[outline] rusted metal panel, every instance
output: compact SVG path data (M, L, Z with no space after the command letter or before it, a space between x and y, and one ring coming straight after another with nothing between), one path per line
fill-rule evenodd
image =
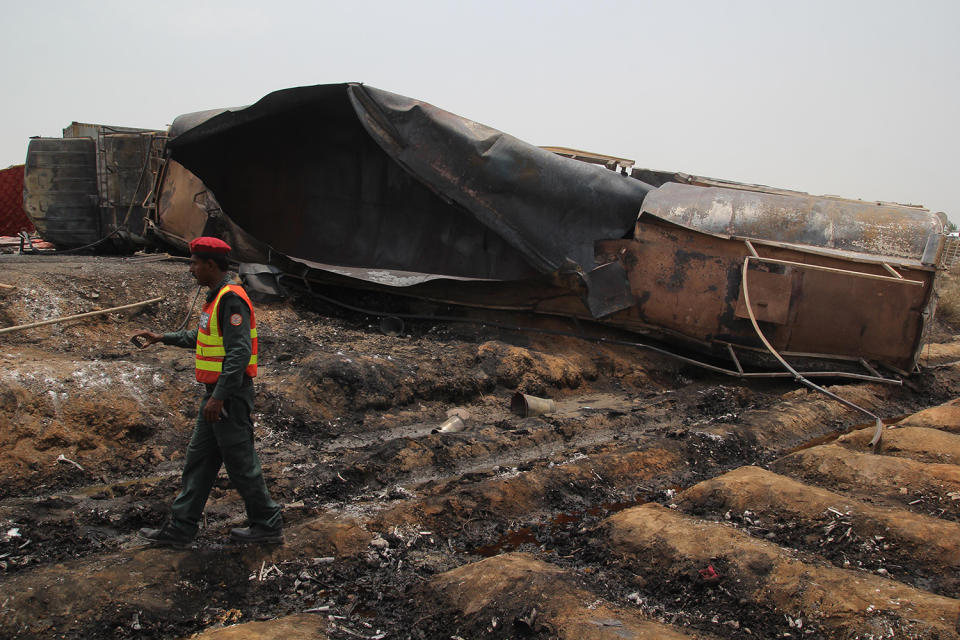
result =
M772 193L717 187L704 187L668 182L654 191L645 199L642 211L684 226L710 233L769 240L873 255L922 260L929 240L943 233L942 217L920 208L786 192Z
M798 274L796 270L790 269L788 273L757 272L750 277L751 289L750 293L752 309L755 317L760 321L783 325L788 323L795 278ZM741 288L737 301L735 316L739 318L749 318L743 291Z
M179 248L186 250L189 242L193 239L202 235L210 210L220 210L213 197L200 180L176 161L168 160L164 168L164 174L157 202L157 219L160 229L171 236L170 241L179 243Z
M147 212L147 201L153 189L156 175L160 169L162 141L157 141L153 132L135 133L112 133L103 135L98 142L102 159L100 170L104 174L101 183L100 204L103 228L107 231L122 230L126 235L142 236Z
M852 263L836 258L757 242L756 249L764 257L854 272L848 273L819 271L775 264L757 264L751 268L753 308L759 320L767 324L764 331L776 349L786 352L829 354L879 361L909 370L914 364L925 319L923 309L930 299L934 270L916 269L907 272L911 281L921 281L923 287L895 281L881 264ZM638 222L634 239L599 243L603 257L620 260L627 270L636 305L605 320L623 326L635 323L661 328L665 335L685 336L691 343L733 344L754 347L762 346L742 307L741 277L744 257L751 254L743 241L717 237L647 217ZM869 279L856 274L864 274L886 279ZM755 300L766 301L766 307L759 306Z
M60 247L75 247L94 242L102 236L98 211L97 173L94 141L88 138L36 138L29 141L24 178L24 209L42 237Z

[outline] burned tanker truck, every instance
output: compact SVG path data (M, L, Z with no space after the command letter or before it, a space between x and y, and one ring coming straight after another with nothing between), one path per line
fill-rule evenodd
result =
M282 282L361 288L474 308L521 311L577 319L636 335L636 339L609 339L676 355L699 366L736 376L849 377L890 382L913 371L936 308L938 279L957 255L956 239L945 235L946 216L915 206L845 199L633 167L633 161L563 148L541 148L420 101L355 83L292 88L271 93L251 106L180 115L167 132L73 123L60 138L31 139L25 167L24 208L42 236L60 249L128 250L149 245L185 252L188 241L200 235L216 235L230 242L246 276L268 275ZM752 373L746 364L773 365Z

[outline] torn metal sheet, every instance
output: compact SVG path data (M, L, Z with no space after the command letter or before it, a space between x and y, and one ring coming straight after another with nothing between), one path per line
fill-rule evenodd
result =
M344 266L503 280L521 279L556 269L569 259L592 270L594 241L628 234L650 186L626 176L551 153L506 134L416 100L357 84L299 87L272 93L246 109L224 111L180 133L169 143L172 158L194 173L212 190L232 221L277 252L300 260ZM189 115L176 119L173 130L180 131L181 119L197 120Z
M228 242L232 248L231 256L239 262L266 263L270 260L269 247L246 232L225 215L213 192L198 178L174 160L167 159L159 184L155 220L148 220L149 230L168 244L186 253L189 241L198 236L216 236Z

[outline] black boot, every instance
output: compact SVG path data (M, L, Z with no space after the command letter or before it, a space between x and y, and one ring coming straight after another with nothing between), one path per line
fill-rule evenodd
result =
M150 528L143 528L139 530L139 536L155 544L160 545L178 547L185 547L190 545L193 541L193 537L182 532L172 526L168 523L158 529Z
M282 544L284 540L281 528L269 528L255 524L249 527L231 529L230 536L232 541L244 543L273 544Z

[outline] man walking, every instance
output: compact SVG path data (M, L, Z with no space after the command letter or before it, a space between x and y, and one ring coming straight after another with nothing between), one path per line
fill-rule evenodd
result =
M144 528L139 532L142 537L156 544L179 546L188 545L196 535L203 510L220 468L224 464L231 482L245 501L249 527L231 529L230 538L237 542L283 543L281 507L271 499L264 480L258 455L255 450L251 414L254 402L253 378L257 373L257 332L253 306L243 288L233 284L227 272L229 245L214 237L198 237L189 244L191 253L190 272L200 285L209 288L198 329L159 334L140 330L131 338L141 341L144 348L157 342L188 348L195 348L196 379L206 386L183 468L180 493L173 502L169 521L158 529Z

